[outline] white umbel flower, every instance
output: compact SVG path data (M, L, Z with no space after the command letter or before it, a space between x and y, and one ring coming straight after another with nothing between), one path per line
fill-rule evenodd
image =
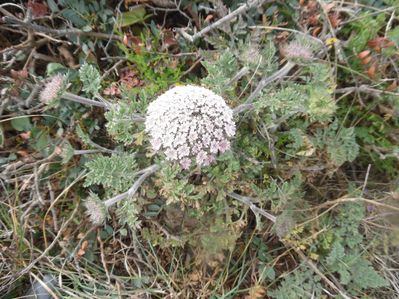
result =
M233 111L228 107L223 99L210 90L199 86L188 85L174 87L160 96L149 105L145 124L146 130L149 134L152 147L156 151L163 151L168 160L175 161L179 163L183 169L188 169L194 163L200 166L205 166L214 162L217 154L222 153L230 149L230 143L229 139L235 135L235 124L233 120Z

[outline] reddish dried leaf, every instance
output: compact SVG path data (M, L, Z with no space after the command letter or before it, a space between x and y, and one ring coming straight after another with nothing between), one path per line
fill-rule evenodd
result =
M140 38L136 37L129 33L126 33L123 38L123 44L133 49L136 54L140 54L141 53L141 49L144 45Z
M168 36L163 39L163 45L167 48L171 47L172 46L178 45L178 43L176 39L172 36Z
M84 240L81 245L81 249L86 250L88 248L89 244L90 243L86 240Z
M366 56L365 58L361 60L362 64L366 65L367 64L371 61L372 57L373 56Z
M394 46L394 43L388 39L384 37L376 37L376 38L369 40L367 44L370 48L372 48L378 52L382 51L380 50L391 46Z
M327 13L331 11L335 6L335 3L333 2L331 3L325 4L323 7L324 9Z
M333 28L337 28L341 22L341 19L340 19L338 14L332 14L334 15L329 15L329 19L331 24Z
M319 24L319 19L320 15L312 15L310 16L309 16L308 20L308 24L312 26L315 26Z
M371 51L370 50L366 50L361 52L357 55L358 58L363 60L365 58L371 54Z
M80 257L84 255L85 254L85 250L81 249L79 249L77 253L77 256Z
M373 63L369 69L367 71L368 76L372 79L375 79L376 75L377 65L377 63Z
M128 42L128 36L125 34L124 33L123 40L123 44L127 46L128 46L129 42L128 44L129 40Z
M204 20L205 23L209 22L215 17L211 14L209 14Z
M31 0L29 0L27 4L27 7L31 9L33 18L34 17L42 17L48 15L48 6L43 3L38 2L34 2Z
M312 36L317 37L321 31L323 29L319 26L315 28L314 29L312 33Z
M284 31L282 32L278 34L277 33L276 39L279 43L280 41L280 43L285 41L285 39L286 41L289 35L289 32L285 31Z
M117 96L121 95L121 93L120 89L115 82L113 83L103 91L104 95L113 96Z
M133 70L127 69L125 69L121 71L121 73L119 82L129 88L131 88L143 85L143 81L140 80L137 75Z
M27 69L23 69L19 71L18 71L11 69L10 73L13 79L18 80L18 81L26 79L28 77L28 73Z
M309 1L307 5L306 6L307 10L312 11L317 11L318 9L318 5L317 1Z

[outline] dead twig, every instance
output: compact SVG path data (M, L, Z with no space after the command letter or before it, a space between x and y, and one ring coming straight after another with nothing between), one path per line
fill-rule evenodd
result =
M198 39L202 37L209 32L214 29L221 26L223 24L230 21L236 17L237 16L245 12L251 8L256 7L262 5L268 1L265 0L254 0L250 1L246 2L248 3L242 5L238 8L232 12L198 32L193 35L191 35L187 33L181 28L175 28L175 30L179 32L185 39L193 43L194 42Z
M43 33L50 34L57 36L68 36L72 35L79 36L86 36L95 38L100 39L111 40L115 40L122 41L121 37L115 35L99 32L86 32L79 29L72 28L70 29L54 29L39 25L26 21L21 20L12 16L3 16L3 22L10 24L18 25L25 28L33 30L35 34L39 33Z
M254 203L256 200L257 199L252 199L249 197L243 196L238 194L234 192L232 192L228 194L228 196L233 198L248 206L255 214L260 214L267 218L268 219L273 222L276 222L276 216L275 216L256 206Z

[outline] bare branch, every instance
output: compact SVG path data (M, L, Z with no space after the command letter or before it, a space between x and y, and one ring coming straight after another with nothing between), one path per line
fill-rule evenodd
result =
M150 166L143 170L142 169L142 174L137 180L129 189L129 190L123 193L109 199L104 202L104 203L107 208L124 199L128 197L132 197L137 191L146 178L156 172L159 168L159 166L154 164Z
M266 86L273 82L282 78L288 74L289 72L296 64L292 62L288 61L284 66L276 72L270 76L264 77L259 83L255 90L250 94L245 103L242 104L236 107L233 111L236 115L242 112L253 108L252 102L260 93Z
M79 96L69 92L64 92L61 97L62 98L71 101L87 105L105 108L108 109L110 105L106 104L106 103L93 100Z
M220 19L198 32L193 35L186 33L183 29L179 28L175 28L185 39L191 42L193 42L202 37L210 31L216 28L229 21L230 21L237 16L245 12L251 8L256 7L262 5L266 2L268 1L264 0L251 0L241 6L229 14Z
M86 105L100 107L109 110L112 106L112 104L109 104L105 102L102 102L93 100L80 96L74 94L69 92L64 92L61 96L61 98L67 100L79 103ZM133 114L131 118L132 122L144 122L146 118L138 114Z
M67 36L71 35L80 36L89 36L95 38L109 40L117 40L121 41L121 37L116 35L99 32L94 32L90 31L88 32L73 28L71 29L54 29L39 25L29 22L21 20L17 18L10 16L5 16L2 18L5 23L18 25L25 28L34 30L36 32L40 32L57 36Z
M255 199L251 199L250 197L243 196L238 194L234 192L232 192L227 195L237 200L246 205L256 214L260 214L268 219L274 223L276 222L276 216L273 215L261 209L254 204Z

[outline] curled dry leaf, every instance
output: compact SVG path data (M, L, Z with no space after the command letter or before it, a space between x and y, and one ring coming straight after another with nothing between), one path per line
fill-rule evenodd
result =
M282 31L281 33L277 34L276 39L275 37L276 41L276 42L281 43L287 40L289 36L289 32L287 31Z
M204 19L204 23L207 23L211 21L214 17L212 14L210 14Z
M29 0L27 4L27 7L31 9L33 18L34 17L42 17L47 15L48 13L48 8L46 4L38 2L34 2L31 0Z
M397 83L396 80L392 82L386 89L386 91L392 91L396 90L398 86L397 87Z
M86 240L84 240L81 245L80 249L78 250L77 255L79 257L83 256L86 252L87 249L89 245L89 242Z
M316 27L315 27L312 33L312 36L316 37L317 36L318 36L321 31L322 27L320 26Z
M66 63L70 68L75 69L79 67L79 66L80 65L75 63L75 58L74 56L65 45L62 45L57 48L62 57L65 59Z
M382 50L380 49L387 48L395 45L394 44L391 40L390 40L384 37L376 37L376 38L369 40L367 44L369 47L374 49L375 51L379 52Z
M140 38L135 36L130 33L125 33L122 40L123 44L133 49L136 54L140 54L141 53L141 49L144 45L144 44Z
M369 69L367 71L368 76L372 79L374 79L376 77L377 63L375 63L377 62L373 63Z
M357 55L358 58L363 60L365 58L371 54L371 51L369 50L365 50L361 52Z
M120 80L119 82L129 88L138 87L136 86L141 86L145 83L143 81L139 79L137 73L130 69L126 68L122 70L121 71Z
M366 65L366 64L370 63L370 62L372 58L371 56L367 56L361 60L362 64Z
M12 78L16 81L17 84L22 83L20 82L28 78L28 73L27 69L23 69L18 71L11 69L10 73Z
M110 86L104 89L103 94L109 96L117 96L121 95L121 91L116 82L113 82Z
M249 294L243 299L256 299L265 298L266 293L266 289L263 286L257 285L255 286L254 286L249 289Z
M175 37L173 32L169 29L165 29L162 33L162 50L169 50L172 52L178 52L179 48L179 46L178 42Z
M339 14L335 13L336 14L329 15L329 18L331 25L334 29L338 27L341 22L341 20L339 16Z

